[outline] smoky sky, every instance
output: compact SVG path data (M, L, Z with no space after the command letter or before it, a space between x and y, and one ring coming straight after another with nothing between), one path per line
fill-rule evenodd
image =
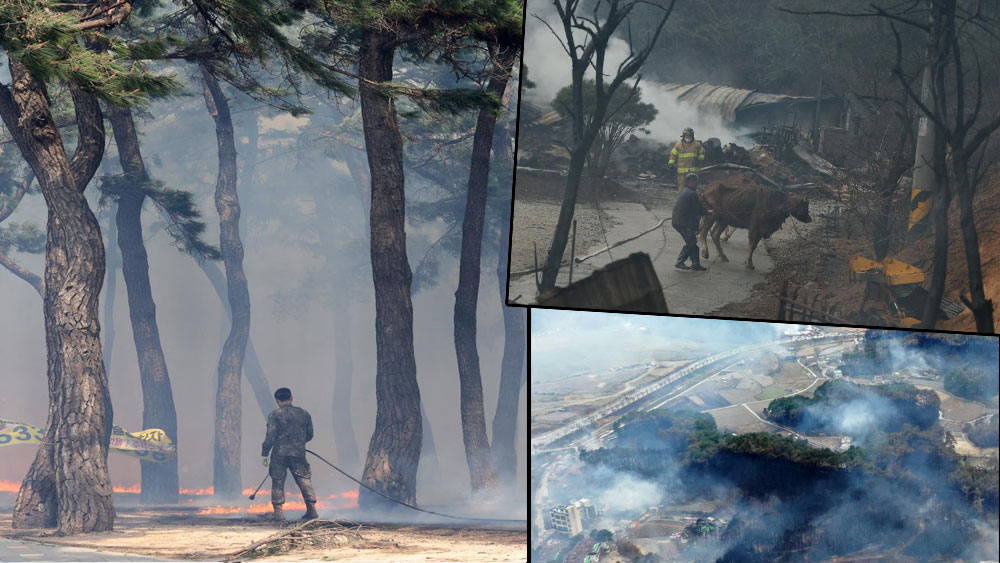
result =
M375 309L362 204L343 159L347 148L320 140L342 131L330 123L358 113L354 102L328 103L311 116L295 118L263 109L238 96L233 101L242 210L241 233L246 249L244 262L251 300L251 334L271 389L291 387L296 404L311 412L317 436L308 446L336 463L332 409L335 361L334 316L349 316L354 371L351 410L356 440L363 460L375 423ZM192 258L178 253L153 206L147 203L143 216L152 290L178 415L180 486L196 488L212 485L214 405L219 354L228 330L228 318L210 283ZM458 502L468 496L469 478L462 437L452 319L459 260L445 253L440 259L439 284L413 295L417 377L439 457L440 474L428 473L423 462L418 479L418 500L424 503ZM218 163L214 122L205 109L198 84L177 65L166 67L190 85L181 95L151 105L137 114L141 148L151 176L172 188L192 190L207 226L205 240L218 245L218 218L212 197ZM44 427L47 407L46 360L41 298L24 282L2 269L0 287L0 417ZM107 360L115 424L133 432L142 429L142 395L124 285L119 269L113 354ZM480 291L478 339L488 433L496 409L504 334L494 256L485 253ZM259 462L265 419L245 378L242 384L242 486L254 487L266 472ZM450 225L437 221L407 223L407 243L412 268ZM36 451L32 445L2 448L0 480L22 480ZM113 485L139 483L138 461L114 453L108 455ZM356 485L314 463L314 481L320 495L357 489ZM522 388L518 421L519 492L526 481L526 393ZM31 195L22 203L10 221L33 221L45 228L45 208L40 195ZM247 166L251 106L259 110L260 151L251 175ZM338 250L326 255L316 251L322 222L335 226L331 240ZM108 213L99 208L97 191L92 185L86 193L107 237ZM333 216L321 215L316 202L323 190L334 190ZM42 256L16 255L18 261L36 273L42 273ZM97 175L121 173L113 143L105 156L111 161ZM333 275L349 267L357 271L348 287L336 285ZM336 290L350 294L350 304L335 311L330 298ZM407 173L407 195L427 188L415 174ZM344 467L360 477L361 467ZM101 292L101 324L106 296Z
M748 344L771 341L778 335L797 326L756 322L709 319L534 309L531 320L531 378L536 382L551 380L589 369L599 369L652 361L659 359L683 359L694 358Z
M528 0L524 54L524 63L529 69L529 78L537 87L523 90L525 101L550 111L552 101L558 91L572 82L569 56L545 23L561 34L562 27L552 2L547 0ZM724 143L734 142L738 136L750 133L734 127L715 114L702 113L689 104L680 102L659 85L671 81L669 75L659 77L659 81L650 79L649 75L657 65L655 52L639 75L644 77L639 83L643 102L652 104L659 111L649 127L649 139L663 143L672 143L678 141L683 128L694 127L698 139L717 137ZM613 37L609 42L605 64L605 73L612 73L629 54L628 43L620 37ZM636 34L634 41L637 47L645 44L646 34ZM648 10L648 14L659 14L659 11L640 6L638 10ZM677 10L685 9L684 3L679 3ZM589 8L580 10L589 16ZM631 86L633 78L625 86ZM593 71L587 71L592 78Z

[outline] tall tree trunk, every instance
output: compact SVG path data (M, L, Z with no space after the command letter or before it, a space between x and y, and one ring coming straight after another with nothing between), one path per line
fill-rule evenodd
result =
M104 139L103 122L97 100L74 87L70 88L78 120L79 138L72 162L68 157L49 108L47 93L20 62L10 60L12 86L0 88L0 115L39 181L48 208L44 310L48 365L47 374L50 402L45 445L41 446L17 496L12 525L21 527L32 523L57 526L61 534L112 530L115 515L107 463L112 413L99 336L98 299L105 271L104 247L100 227L83 193L103 157Z
M579 144L575 147L571 157L566 183L564 198L562 203L552 244L548 251L545 262L542 268L542 278L539 289L542 293L555 288L557 279L568 240L570 226L574 215L587 152L592 144L595 136L588 131L588 136Z
M214 453L214 494L222 498L238 498L242 488L240 469L241 376L250 326L250 304L247 282L243 267L244 252L239 233L240 206L236 187L237 177L236 152L229 103L210 69L202 64L202 75L204 80L206 105L215 122L218 145L219 167L215 197L215 205L220 218L220 247L225 267L231 314L230 332L223 348L218 367Z
M117 290L117 273L121 266L121 255L117 248L117 224L115 218L117 211L117 204L112 203L115 209L108 209L108 231L106 249L106 273L104 299L103 347L102 351L106 374L110 379L110 367L115 339L114 307Z
M351 400L354 372L351 338L352 327L350 311L350 302L341 283L334 288L334 305L333 334L335 350L335 368L334 393L332 401L334 438L338 459L346 467L357 468L360 461L358 446L354 432L351 410Z
M162 430L177 445L177 416L165 357L161 346L156 317L156 309L150 286L148 259L144 243L141 222L141 213L146 196L143 190L150 179L145 168L131 111L109 105L108 118L112 126L122 168L130 186L119 196L116 218L118 244L121 251L123 273L129 305L129 311L137 357L143 396L143 429L157 428ZM178 500L178 461L175 457L162 462L140 460L141 470L141 485L140 502L144 504L176 504Z
M975 318L977 331L990 334L994 333L993 304L991 300L986 299L982 279L982 270L978 237L974 216L974 194L965 162L956 160L955 172L956 176L956 185L960 209L960 225L962 232L968 270L970 295L971 299L969 304Z
M516 479L517 465L516 439L520 392L525 382L524 357L526 342L525 323L526 309L519 307L507 307L505 300L508 279L507 270L509 249L510 221L504 221L501 233L496 271L503 317L505 338L501 367L499 395L492 425L492 447L498 476L503 483L510 484Z
M454 336L460 383L460 395L463 438L473 491L497 488L497 481L492 453L486 429L481 373L477 345L477 309L481 270L482 236L485 217L490 160L497 115L484 108L479 114L474 136L468 189L463 221L459 279L454 310ZM516 47L511 46L496 53L487 91L499 98L503 97L517 54Z
M939 175L935 191L933 207L931 212L934 231L934 241L933 266L929 294L922 316L921 328L933 329L936 324L944 291L947 271L948 243L949 236L948 227L948 210L950 206L950 183L945 174Z
M252 335L248 335L246 350L246 355L243 367L243 374L249 383L265 419L275 407L272 393L258 356L252 339ZM231 318L231 309L227 293L227 287L225 277L216 262L205 260L197 260L198 265L212 285L225 310L227 318Z
M371 258L375 294L377 359L376 388L377 407L375 428L370 441L363 476L364 483L385 494L408 503L416 502L416 476L421 451L422 429L413 340L413 314L411 296L412 272L406 255L405 226L405 207L402 141L393 100L372 85L391 81L395 35L392 31L366 30L362 36L359 52L360 93L365 141L372 183L370 230ZM359 499L360 507L367 509L396 507L362 488Z

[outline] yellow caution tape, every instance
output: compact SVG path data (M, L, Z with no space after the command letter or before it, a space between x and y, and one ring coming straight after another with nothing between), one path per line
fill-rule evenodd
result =
M159 462L165 461L176 457L176 447L162 429L149 429L134 433L130 433L118 426L113 426L110 444L111 450L148 461ZM18 422L0 419L0 447L10 445L19 444L42 443L45 435L44 430L34 426Z

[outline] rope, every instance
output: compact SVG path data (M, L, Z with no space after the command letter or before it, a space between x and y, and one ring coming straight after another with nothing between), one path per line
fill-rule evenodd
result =
M390 501L404 506L414 510L453 519L489 522L519 523L526 522L526 520L516 519L493 519L464 516L456 516L429 510L421 508L388 496L377 490L365 484L334 465L318 454L306 448L306 452L313 455L346 477L368 490Z
M604 227L602 217L602 211L598 200L595 196L594 204L597 211L597 215L604 240L606 246L606 250L609 256L609 260L613 262L613 257L611 253L611 248L608 242L607 236L607 232Z

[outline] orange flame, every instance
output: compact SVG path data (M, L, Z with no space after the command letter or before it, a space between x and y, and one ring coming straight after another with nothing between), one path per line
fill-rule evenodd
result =
M116 486L112 488L115 493L132 493L134 494L141 493L141 488L140 484L133 484L132 486L126 487Z
M3 492L15 494L19 492L21 483L12 481L0 480L0 492Z
M220 514L236 514L244 512L251 514L262 514L272 512L273 508L269 503L253 504L249 507L245 509L241 507L233 506L220 506L206 507L197 513L201 515ZM304 502L294 502L286 502L282 507L287 510L306 510ZM317 509L331 508L323 502L317 502Z
M239 507L235 507L216 506L204 508L197 513L199 514L232 514L241 512L242 509Z
M187 495L210 495L214 494L214 487L210 487L197 489L187 488L182 488L179 490L180 494Z

